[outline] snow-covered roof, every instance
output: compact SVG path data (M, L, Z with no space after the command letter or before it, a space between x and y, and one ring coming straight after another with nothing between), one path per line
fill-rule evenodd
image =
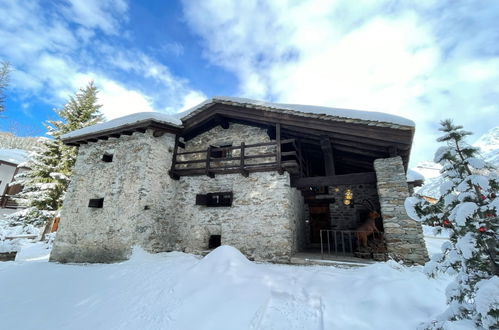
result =
M20 149L0 149L0 161L3 161L15 164L17 165L22 163L26 161L28 156L28 152L24 150Z
M61 136L62 139L69 139L88 135L122 128L132 125L138 125L142 123L146 123L152 121L163 124L177 127L181 127L182 123L181 120L159 112L139 112L133 114L121 117L105 122L79 129L68 133Z
M347 109L308 105L274 103L242 98L222 96L217 96L203 102L196 106L177 115L180 119L185 120L213 104L218 103L234 104L246 107L272 111L291 111L295 113L300 113L304 115L313 115L324 116L348 119L355 119L375 123L383 123L414 127L416 125L413 121L406 118L385 113L369 111L363 111Z
M414 170L410 169L408 169L406 177L407 181L407 182L424 181L425 177L421 174Z
M88 139L93 139L120 133L159 125L163 128L176 130L181 128L185 128L190 125L189 118L216 104L220 104L232 106L236 112L237 108L242 108L254 109L286 115L302 116L307 118L331 121L339 121L343 122L405 130L413 130L414 122L408 119L390 114L375 112L323 107L319 106L272 103L242 98L230 97L213 97L191 109L173 116L157 112L141 112L129 115L74 131L61 136L62 140L66 143L74 145L78 145L78 141L82 141Z

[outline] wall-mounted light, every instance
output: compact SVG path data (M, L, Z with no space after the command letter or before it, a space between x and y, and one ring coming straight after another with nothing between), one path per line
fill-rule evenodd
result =
M351 189L346 189L344 195L344 199L343 201L344 205L353 205L353 193Z

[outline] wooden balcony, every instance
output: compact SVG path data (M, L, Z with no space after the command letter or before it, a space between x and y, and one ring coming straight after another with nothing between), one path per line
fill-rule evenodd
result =
M12 209L25 208L25 206L21 205L10 195L1 195L0 198L0 208L8 209Z
M301 174L304 167L304 161L296 144L294 139L289 139L285 140L275 141L246 145L243 141L240 146L215 147L211 147L201 150L178 152L178 147L175 148L173 157L172 168L169 173L172 178L177 179L182 176L188 176L205 175L213 177L217 174L221 174L240 173L246 177L251 172L278 171L281 174L285 171L295 174Z

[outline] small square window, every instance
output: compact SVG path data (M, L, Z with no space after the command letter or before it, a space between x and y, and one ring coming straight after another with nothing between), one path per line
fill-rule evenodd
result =
M109 154L107 153L102 156L102 161L107 162L112 162L113 160L113 154Z
M213 249L219 247L221 244L221 235L211 235L209 239L209 244L208 248L210 249Z
M90 199L89 202L88 207L93 208L103 208L103 204L104 198L101 198L97 199Z

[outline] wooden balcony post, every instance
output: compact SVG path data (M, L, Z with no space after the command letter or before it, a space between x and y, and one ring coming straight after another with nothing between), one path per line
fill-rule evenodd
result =
M207 149L206 158L206 175L213 179L214 176L214 172L213 174L210 170L210 166L211 154L212 148L210 145Z
M281 127L280 123L276 123L276 155L277 169L279 174L281 175L283 174L282 163L281 148L282 150L281 139Z
M323 136L321 140L321 148L323 152L324 158L324 162L325 172L326 176L334 176L335 174L335 167L333 155L333 150L331 144L330 138L326 136Z
M248 177L249 173L245 169L245 143L243 142L241 142L240 155L240 167L241 173L244 177Z

